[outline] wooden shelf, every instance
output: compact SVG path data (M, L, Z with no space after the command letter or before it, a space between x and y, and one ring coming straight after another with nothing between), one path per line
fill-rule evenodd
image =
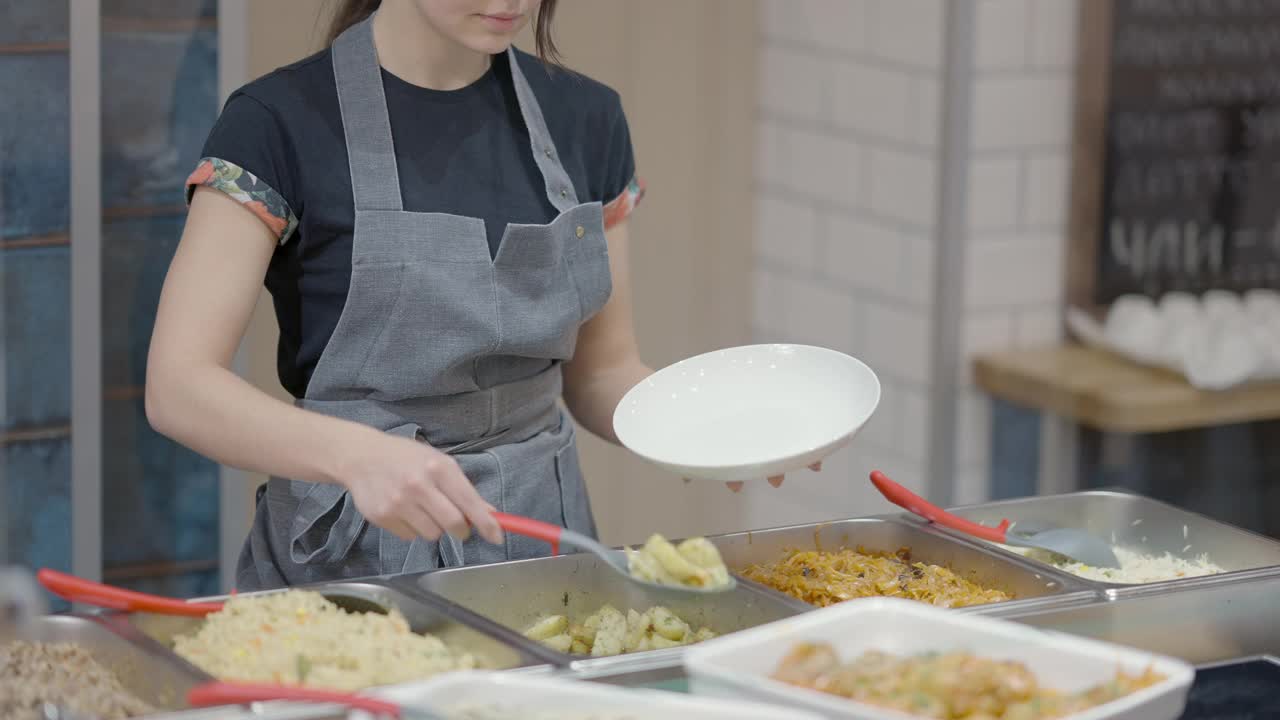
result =
M975 361L975 378L978 386L991 395L1014 404L1060 415L1087 427L1108 432L1139 434L1192 429L1228 424L1280 418L1280 382L1255 383L1220 392L1198 391L1177 374L1141 366L1108 353L1075 344L1049 348L1006 352L980 356Z

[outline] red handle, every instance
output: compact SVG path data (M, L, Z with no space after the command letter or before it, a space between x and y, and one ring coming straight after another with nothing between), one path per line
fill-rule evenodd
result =
M221 609L222 603L193 603L136 592L95 582L47 568L38 571L37 578L44 587L55 595L72 602L88 604L99 607L130 611L197 617L201 617Z
M349 708L362 710L383 716L400 717L400 708L397 704L369 697L297 686L264 684L212 682L192 688L187 695L188 704L195 708L279 700L339 704Z
M1003 544L1006 539L1006 531L1010 523L1006 518L996 528L988 527L951 514L919 497L906 488L890 479L881 471L872 471L870 475L871 482L889 501L917 515L937 524L986 540Z
M558 554L561 536L564 528L527 517L500 512L494 512L493 516L501 527L506 531L544 541L550 543L553 555Z

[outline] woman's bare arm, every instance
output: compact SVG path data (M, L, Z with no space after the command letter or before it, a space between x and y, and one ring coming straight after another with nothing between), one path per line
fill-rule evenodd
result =
M271 475L346 486L367 518L402 537L439 537L441 528L461 537L468 533L468 519L491 541L502 536L487 506L450 457L410 440L389 436L366 426L306 411L271 397L237 376L230 367L254 307L276 242L264 224L239 203L218 191L197 187L183 235L165 281L148 358L146 393L147 418L159 432L221 463Z
M613 426L613 413L621 399L629 390L653 372L640 358L634 330L632 293L629 275L628 230L625 220L606 231L613 286L613 293L603 309L580 328L575 355L565 366L565 399L570 412L587 430L611 442L618 442Z

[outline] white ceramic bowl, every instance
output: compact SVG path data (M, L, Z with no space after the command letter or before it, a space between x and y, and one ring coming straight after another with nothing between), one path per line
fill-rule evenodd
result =
M757 479L800 470L847 444L870 417L880 399L880 384L874 372L857 359L833 350L812 346L773 344L735 347L690 358L663 369L635 387L622 399L614 415L614 428L621 442L638 455L682 477L724 481Z

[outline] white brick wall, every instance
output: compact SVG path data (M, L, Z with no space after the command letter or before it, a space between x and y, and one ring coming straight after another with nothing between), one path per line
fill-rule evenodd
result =
M757 340L810 342L845 350L869 363L885 381L881 407L852 448L833 457L819 478L797 476L778 492L754 493L753 523L766 525L888 510L866 479L870 469L883 469L909 485L922 489L928 455L933 279L943 0L764 0L761 4L762 61L757 173L756 332Z
M1074 38L1078 0L978 0L976 14L972 104L963 268L937 269L945 0L760 0L762 52L757 174L758 204L755 324L759 341L808 341L847 350L872 365L883 381L882 406L851 449L832 458L820 478L797 477L777 493L752 493L752 521L760 526L888 510L866 481L867 471L879 468L908 485L923 490L933 444L930 435L936 392L933 382L935 288L939 271L963 274L959 341L963 364L957 377L955 499L970 503L986 497L991 439L990 403L973 385L969 363L974 353L1058 340L1062 290L1062 251L1067 205Z
M956 500L961 503L985 500L991 438L990 400L973 386L970 361L978 353L1051 344L1061 339L1065 240L1069 187L1069 158L1073 92L1073 70L1078 0L980 0L977 13L969 197L961 374L957 413Z

